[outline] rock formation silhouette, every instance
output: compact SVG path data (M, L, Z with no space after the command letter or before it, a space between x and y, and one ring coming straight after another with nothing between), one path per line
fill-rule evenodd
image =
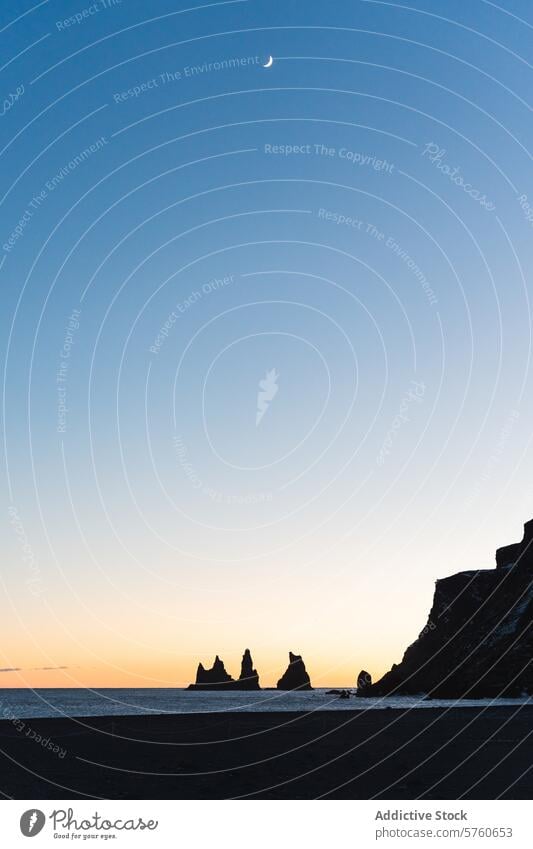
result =
M306 670L302 657L289 652L289 665L282 677L277 683L277 688L283 690L309 690L313 689L311 685L309 676Z
M253 667L253 663L250 651L249 649L245 649L241 665L241 671L239 679L236 683L240 685L240 689L249 690L258 690L260 689L258 672Z
M195 683L189 685L188 690L260 690L258 672L253 667L253 663L249 649L246 649L242 658L241 673L238 680L233 679L226 671L223 661L216 655L213 665L210 669L205 669L202 663L199 663Z
M412 645L407 648L400 664L396 665L377 682L367 687L357 695L370 696L423 693L433 698L476 698L515 697L533 694L533 519L524 525L524 536L521 542L498 549L496 553L496 569L465 571L437 581L432 606L426 626Z
M359 674L357 678L357 695L362 695L365 689L372 685L372 678L370 674L363 669Z
M524 524L524 535L521 542L513 544L497 549L496 554L496 564L499 569L511 566L519 562L523 565L527 563L530 569L533 569L533 519Z
M236 683L232 677L226 671L223 661L216 655L213 665L210 669L205 669L202 663L199 663L197 671L196 680L195 684L191 684L188 689L209 689L213 690L226 689L230 686Z

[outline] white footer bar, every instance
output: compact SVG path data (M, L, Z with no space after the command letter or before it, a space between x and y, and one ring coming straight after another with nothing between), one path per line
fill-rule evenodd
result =
M329 849L333 846L361 847L378 846L410 847L499 846L511 849L531 849L533 844L530 801L438 801L426 802L392 801L287 801L283 800L213 801L163 801L159 800L115 801L5 800L0 805L1 846L28 845L28 838L35 837L35 847L84 845L132 847L183 847L195 849L269 849L302 846L320 849Z

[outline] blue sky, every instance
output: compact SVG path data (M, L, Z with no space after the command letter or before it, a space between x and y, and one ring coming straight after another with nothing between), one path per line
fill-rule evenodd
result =
M424 625L435 579L465 568L490 567L495 547L519 537L522 523L532 515L530 333L533 188L531 174L531 15L527 2L416 3L334 2L176 4L47 2L16 2L2 8L1 244L4 435L4 666L69 665L51 676L4 675L6 687L27 683L186 683L199 657L238 657L248 643L272 680L291 647L325 683L349 683L361 666L382 673ZM258 394L269 372L276 372L265 413L256 426Z

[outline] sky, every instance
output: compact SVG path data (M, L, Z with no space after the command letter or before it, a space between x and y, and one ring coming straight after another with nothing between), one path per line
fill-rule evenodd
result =
M2 103L0 119L0 249L2 385L0 687L184 686L219 653L234 676L248 646L264 685L273 686L287 665L289 650L302 654L315 686L354 684L361 667L377 678L399 659L427 622L435 580L465 569L493 568L495 547L519 540L524 522L533 516L531 334L533 183L531 164L531 9L527 0L399 3L370 0L211 3L27 0L2 5L0 12Z

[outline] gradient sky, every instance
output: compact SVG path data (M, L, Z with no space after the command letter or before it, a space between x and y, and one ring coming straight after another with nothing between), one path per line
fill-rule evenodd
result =
M192 681L197 663L221 655L234 675L248 646L265 685L273 685L286 666L289 648L303 655L315 685L352 684L362 666L376 677L396 662L425 624L436 579L463 569L492 567L495 547L520 539L522 523L533 515L531 343L533 184L531 164L532 14L527 0L399 3L372 0L214 3L45 1L3 3L0 15L2 53L0 315L3 373L1 686L175 686ZM256 426L259 383L274 368L278 390Z

